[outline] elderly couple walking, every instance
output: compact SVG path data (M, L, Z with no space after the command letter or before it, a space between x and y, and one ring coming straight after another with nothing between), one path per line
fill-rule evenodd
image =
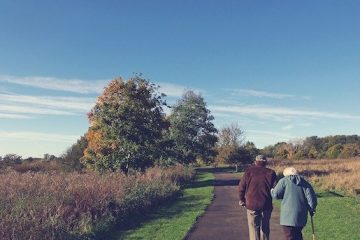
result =
M239 204L247 209L247 215L249 231L249 240L268 240L270 233L270 219L273 208L272 199L282 199L281 206L280 221L284 234L286 240L302 240L302 228L306 225L308 211L313 216L317 205L317 200L316 195L311 185L301 176L297 172L293 167L286 168L283 173L284 177L277 182L277 177L274 171L266 167L267 161L266 157L262 155L258 155L255 161L255 165L246 170L239 184L239 195L240 199Z

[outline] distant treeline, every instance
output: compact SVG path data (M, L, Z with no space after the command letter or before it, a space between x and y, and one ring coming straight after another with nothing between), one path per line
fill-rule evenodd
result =
M360 156L360 136L356 135L334 135L336 136L319 137L315 136L309 137L303 140L292 141L287 143L285 142L280 142L274 145L268 146L262 149L263 154L276 159L322 159L326 158L330 159L341 158L350 158Z
M301 159L322 159L326 158L331 159L360 157L360 136L356 135L341 135L322 137L312 136L305 139L288 142L281 142L260 149L256 148L254 143L247 141L243 138L243 131L239 129L235 124L227 127L223 127L218 134L218 141L215 147L216 157L210 164L218 165L221 164L227 164L236 165L242 163L248 163L252 162L256 155L261 153L271 158L296 160ZM58 157L45 153L43 158L34 158L30 157L25 159L18 155L14 154L8 154L0 157L0 170L10 167L19 172L24 172L31 171L36 172L61 171L81 171L84 167L79 160L83 157L84 150L87 147L88 143L85 137L81 137L78 141L69 148L62 156Z

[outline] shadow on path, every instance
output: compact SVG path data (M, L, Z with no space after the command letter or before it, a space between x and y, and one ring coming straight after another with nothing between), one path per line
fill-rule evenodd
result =
M206 167L200 167L196 169L197 171L202 172L219 173L236 173L236 168L231 166L227 167L218 167L214 168ZM238 170L239 172L243 171L245 166L238 166Z
M239 184L239 179L232 179L226 180L222 180L218 179L220 180L215 180L214 182L214 186L238 186Z
M208 180L196 182L197 183L193 184L187 188L198 188L212 186L238 186L239 182L239 179L226 179L220 180L222 179L218 179L214 180Z

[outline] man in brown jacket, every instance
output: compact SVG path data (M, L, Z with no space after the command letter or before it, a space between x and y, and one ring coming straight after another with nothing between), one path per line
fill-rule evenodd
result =
M277 179L276 174L274 171L265 167L267 162L266 156L260 155L256 156L255 165L246 170L239 184L239 195L240 199L239 204L247 209L247 215L249 231L249 240L269 240L270 228L269 223L273 207L270 190L275 187Z

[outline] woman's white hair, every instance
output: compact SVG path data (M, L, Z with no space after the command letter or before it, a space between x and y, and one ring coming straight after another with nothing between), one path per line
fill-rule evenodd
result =
M298 175L298 174L297 170L293 167L288 167L284 169L283 174L285 177L291 175Z

